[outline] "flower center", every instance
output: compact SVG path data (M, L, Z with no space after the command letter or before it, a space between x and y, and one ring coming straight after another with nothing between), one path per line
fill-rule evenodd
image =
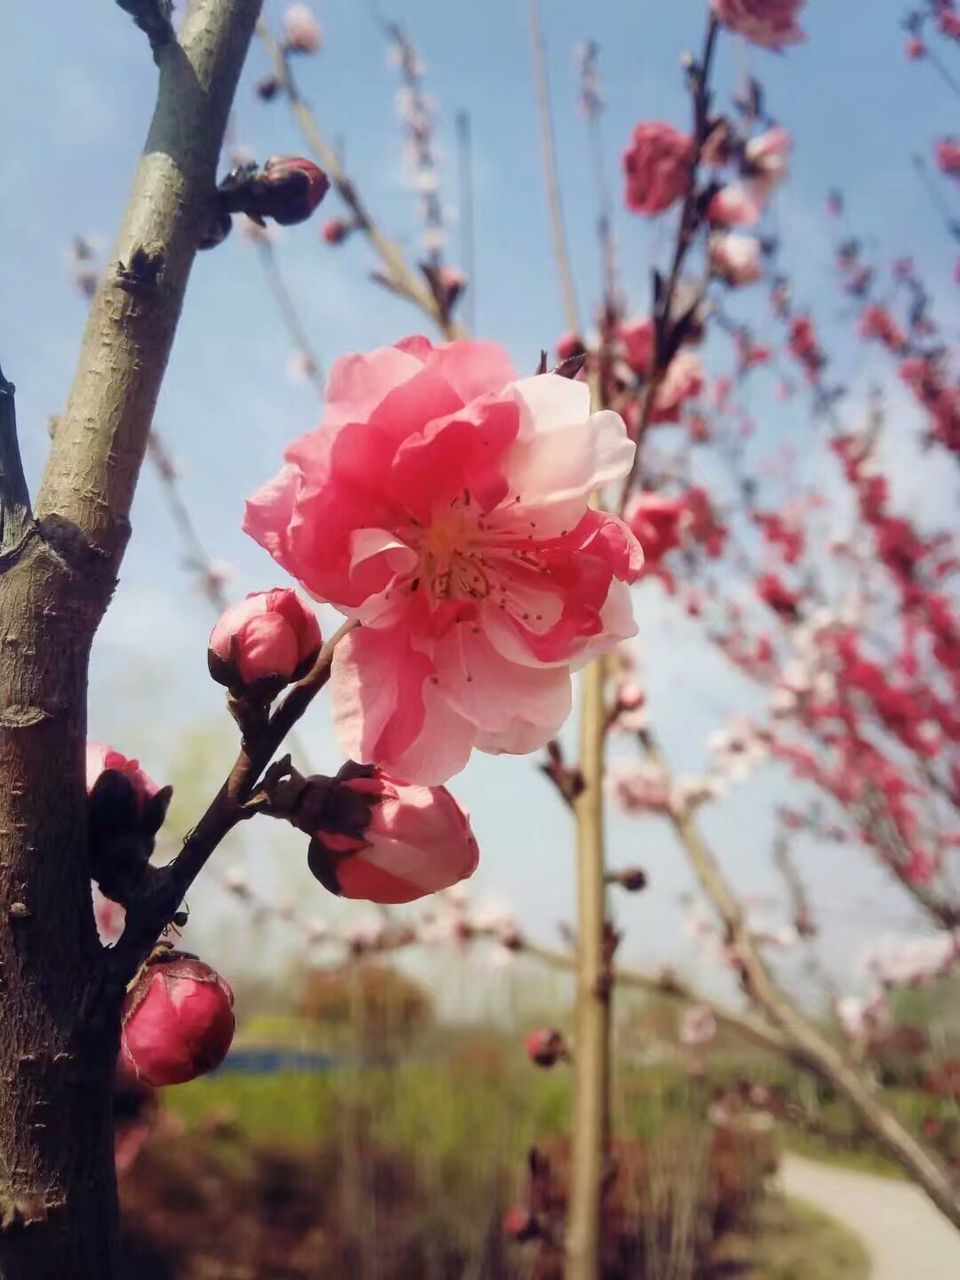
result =
M457 598L485 599L491 588L486 570L476 522L470 519L466 510L458 503L436 513L428 526L422 529L417 540L419 553L418 582L423 584L436 601Z

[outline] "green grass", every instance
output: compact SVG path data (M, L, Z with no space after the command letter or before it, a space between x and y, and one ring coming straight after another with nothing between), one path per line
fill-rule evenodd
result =
M733 1272L743 1280L868 1280L870 1273L869 1259L858 1238L836 1221L800 1202L770 1198L757 1210L753 1231L729 1236L723 1241L715 1261L737 1270Z
M785 1150L823 1163L896 1181L905 1180L906 1176L898 1165L878 1150L867 1147L852 1149L841 1148L820 1137L799 1130L784 1128L782 1132L782 1142Z

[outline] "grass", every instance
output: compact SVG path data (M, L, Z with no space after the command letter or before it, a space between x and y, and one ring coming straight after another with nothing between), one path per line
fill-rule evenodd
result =
M715 1260L721 1274L737 1275L742 1280L867 1280L870 1274L869 1258L857 1237L836 1221L799 1201L778 1199L770 1197L757 1211L753 1230L748 1234L731 1234L724 1238Z
M800 1130L785 1128L782 1134L783 1147L787 1151L826 1164L897 1181L907 1180L900 1166L876 1149L867 1147L852 1149L841 1148L823 1138Z

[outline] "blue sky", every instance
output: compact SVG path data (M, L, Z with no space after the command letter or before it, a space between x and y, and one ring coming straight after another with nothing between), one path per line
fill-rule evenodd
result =
M0 362L17 386L21 435L29 476L37 478L46 446L47 421L64 403L86 308L68 281L67 245L75 232L108 246L152 110L154 75L145 41L116 7L48 0L41 27L35 5L0 6L0 109L4 123L0 217ZM780 58L724 40L719 65L721 94L748 68L768 85L768 106L796 135L794 176L777 213L798 295L829 321L844 310L830 281L831 233L822 212L826 190L842 185L855 226L882 259L912 252L950 305L953 254L908 158L957 126L957 102L931 72L905 62L899 0L810 0L807 44ZM464 5L442 0L395 0L383 10L404 23L426 62L429 86L440 107L441 164L453 199L453 118L458 109L471 113L475 155L478 334L502 341L525 370L564 327L550 252L530 70L526 4L513 0ZM252 248L238 235L197 263L155 422L183 467L183 491L210 552L236 567L236 593L277 583L272 562L239 531L243 497L275 472L284 444L318 420L316 393L285 375L289 351ZM175 734L221 720L219 693L204 676L208 611L182 570L176 540L152 474L146 472L136 500L133 539L95 657L91 695L91 728L165 776ZM572 50L584 36L599 40L608 111L603 124L611 172L633 124L649 116L687 122L677 55L700 40L704 0L603 0L587 9L571 0L543 0L561 173L583 312L595 293L594 211L583 122L576 108ZM415 248L418 230L412 196L404 184L394 100L396 79L368 6L358 0L327 0L315 6L325 28L325 51L299 64L303 88L328 134L339 139L371 209L391 233ZM481 883L513 899L541 937L571 913L570 822L529 761L478 758L453 788L472 809L484 854ZM365 279L373 258L360 238L331 251L312 224L283 232L276 252L321 358L388 342L425 327L415 312ZM637 599L656 717L682 769L702 764L702 736L750 698L652 587ZM675 898L689 883L666 830L617 818L612 823L614 861L648 863L657 892L618 907L631 958L652 963L690 957ZM859 855L825 848L804 855L829 927L828 954L844 967L861 937L908 917ZM771 782L746 788L706 821L734 878L751 888L775 885L767 866ZM263 51L254 46L237 101L234 136L260 156L303 150L284 105L257 102L251 86L268 69ZM616 229L625 278L640 306L665 232L619 212ZM803 422L799 406L785 412L761 391L755 406L771 442ZM318 765L337 763L322 706L305 729ZM284 884L300 860L288 847L261 875ZM207 754L213 769L229 751L229 730ZM874 374L859 352L853 357L859 386ZM247 840L251 860L270 833ZM266 15L275 21L284 7L267 0Z

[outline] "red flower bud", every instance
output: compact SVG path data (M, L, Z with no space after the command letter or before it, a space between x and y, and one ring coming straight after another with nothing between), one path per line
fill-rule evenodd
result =
M328 245L337 245L343 242L355 227L354 223L339 217L335 217L326 221L322 228L322 236Z
M227 983L208 966L196 958L172 952L144 967L127 996L122 1011L120 1065L135 1078L156 1087L182 1083L217 1068L226 1056L234 1035L233 992Z
M540 1234L540 1227L535 1215L525 1205L515 1205L505 1213L502 1223L504 1234L521 1243L537 1238Z
M641 867L633 867L609 874L609 880L628 892L639 892L646 888L648 881L647 873Z
M257 211L261 216L271 217L280 225L291 225L307 220L326 195L330 185L327 175L313 162L303 157L271 157L267 161L258 180Z
M248 595L245 600L227 609L212 630L209 641L208 664L211 676L234 691L241 691L251 696L268 698L276 695L282 687L306 674L314 663L322 643L320 628L315 615L290 588L279 588Z
M541 1028L530 1032L525 1041L525 1050L528 1057L538 1067L547 1068L552 1067L569 1056L565 1040L561 1032L554 1028Z
M89 741L86 748L86 778L88 794L92 794L103 773L110 772L120 774L129 786L132 801L137 813L141 813L147 800L156 795L159 789L141 767L137 760L128 758L105 744Z
M561 336L556 343L556 355L561 362L586 353L586 348L580 335L575 333L568 333Z
M408 785L375 768L347 764L335 780L318 780L316 792L303 798L300 815L292 820L312 835L309 857L310 870L328 889L344 897L388 904L409 902L447 888L474 874L480 854L467 816L446 788Z
M171 787L159 788L140 767L139 763L102 744L89 741L86 751L86 774L88 797L88 849L92 876L106 897L113 902L126 903L139 884L154 846L154 838L164 821L172 793Z

